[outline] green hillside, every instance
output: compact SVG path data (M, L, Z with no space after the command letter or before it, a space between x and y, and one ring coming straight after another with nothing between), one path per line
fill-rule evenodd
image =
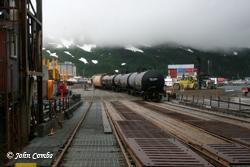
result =
M207 52L199 50L194 49L188 50L188 47L176 47L165 45L153 47L139 47L145 52L135 52L121 48L96 48L91 51L93 52L87 52L77 47L73 47L68 49L64 48L57 49L53 48L47 48L44 51L44 57L52 57L45 51L48 49L53 53L57 53L59 57L59 62L70 61L74 63L77 67L77 74L80 75L91 76L97 73L115 73L114 70L118 70L123 73L128 72L138 71L146 69L155 69L160 71L164 74L168 73L167 72L167 66L170 64L184 64L189 63L198 64L198 59L200 59L201 65L201 72L207 73L209 68L210 74L216 76L223 76L229 78L234 78L241 77L250 76L250 49L240 49L227 51ZM86 59L89 63L85 65L82 61L78 61L81 57ZM74 57L74 58L63 52L68 50ZM96 60L99 62L96 64L92 63L91 60ZM121 63L126 63L126 65L122 66ZM210 64L208 69L208 59Z

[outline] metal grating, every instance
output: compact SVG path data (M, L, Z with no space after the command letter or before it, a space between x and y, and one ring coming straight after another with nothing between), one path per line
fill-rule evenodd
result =
M119 127L122 133L125 137L125 140L140 162L144 166L149 166L182 167L207 167L212 166L205 160L185 146L176 140L169 134L165 132L158 127L152 123L146 120L141 119L139 114L133 117L133 111L124 105L118 102L112 104L120 114L124 116L128 120L122 121L117 121Z
M225 122L213 121L191 121L187 123L189 123L205 130L214 134L235 140L250 146L250 130L247 128L231 124Z
M122 102L114 101L116 102L111 102L111 103L114 107L125 119L130 120L144 120L146 121L143 117L138 114L134 113L131 109L121 103Z
M146 120L144 118L139 115L135 113L125 113L123 112L121 113L124 118L128 120Z
M133 152L137 155L144 167L145 166L149 166L180 167L209 167L213 166L211 165L206 161L200 157L195 153L182 144L176 140L175 139L157 138L147 139L149 138L140 138L134 139L135 138L130 138L129 137L128 142L131 147Z
M193 121L205 121L201 119L196 117L191 116L184 114L179 113L171 111L165 108L160 107L146 103L142 101L133 101L136 102L138 104L139 104L146 108L157 112L168 116L174 119L177 119L185 122L188 121L192 120Z
M233 139L238 141L243 144L250 146L250 138L233 138Z
M232 139L241 143L245 145L246 145L250 146L250 129L232 124L224 122L218 121L209 121L203 120L199 118L194 117L180 113L174 112L164 108L159 107L146 103L142 101L134 101L137 103L147 108L161 113L170 117L190 124L196 126L209 132L226 138Z
M240 145L236 144L232 144L228 143L230 144L211 144L205 145L205 148L211 152L215 153L221 157L225 160L227 161L232 165L250 165L250 150Z
M206 130L216 134L224 136L230 138L250 138L250 129L235 125L224 122L216 121L203 121L201 122L190 122L190 124L192 124Z
M171 136L163 131L159 128L153 124L148 122L142 121L118 121L118 124L126 138L170 138Z
M110 134L104 135L97 134L95 135L90 135L82 134L78 136L77 135L73 142L73 145L76 146L86 146L84 145L92 146L99 145L103 147L104 146L110 146L117 145L117 143L115 138L112 134L108 135Z
M100 103L93 103L93 104L90 110L86 116L86 118L81 126L74 139L63 160L62 167L84 167L82 166L91 167L124 167L125 163L124 159L116 140L113 134L105 134L103 130L102 114L101 107Z

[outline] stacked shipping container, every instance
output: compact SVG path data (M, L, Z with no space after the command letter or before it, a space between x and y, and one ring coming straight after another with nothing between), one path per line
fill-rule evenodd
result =
M194 64L181 64L179 65L168 65L168 76L170 76L172 78L177 78L177 79L182 77L183 75L186 76L190 76L197 77L197 70L194 66Z

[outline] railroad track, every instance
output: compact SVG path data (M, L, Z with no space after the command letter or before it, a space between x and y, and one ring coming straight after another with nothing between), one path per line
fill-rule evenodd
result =
M165 132L160 128L156 126L152 123L132 110L121 103L117 101L111 103L111 108L116 109L109 112L110 116L119 136L124 144L127 151L130 155L135 163L136 166L170 166L177 167L181 166L190 167L208 167L213 166L200 156L183 144L170 134ZM116 111L118 115L115 115L115 111Z
M164 102L166 103L162 103L169 106L181 108L185 109L189 109L200 112L208 113L212 115L216 115L219 116L233 119L238 120L245 122L250 123L250 117L248 116L250 113L250 112L246 113L247 112L237 111L223 111L225 112L220 111L202 108L198 108L190 106L184 104L180 104L169 102Z
M250 166L250 129L249 129L221 121L206 120L178 112L175 112L165 108L157 106L156 104L153 105L146 102L139 101L135 101L136 104L142 107L140 110L146 109L150 112L155 112L168 118L170 122L175 123L176 126L181 126L188 128L198 129L198 132L211 135L220 140L215 140L209 144L208 140L201 144L198 141L194 142L190 139L186 138L180 134L175 132L176 127L172 127L172 129L169 127L165 129L172 130L172 134L177 136L181 140L203 154L210 157L212 159L225 166L238 165L243 165ZM156 121L160 121L160 119L156 120L159 116L153 116L146 116L156 124L160 126L166 125L171 126L171 123L159 123ZM137 108L130 103L127 105L134 108ZM185 127L185 124L189 126ZM178 125L178 120L180 123ZM179 133L181 133L180 129ZM222 142L225 141L225 143Z
M102 99L97 97L93 96L89 106L87 110L78 123L64 147L51 166L54 167L77 167L81 166L92 167L99 167L103 166L116 167L120 167L131 166L127 163L130 161L126 158L126 154L123 155L124 148L119 148L115 136L110 132L106 133L104 128L102 108ZM119 140L118 142L119 146L120 144Z
M60 153L56 158L52 165L52 167L59 167L57 166L61 165L61 163L63 159L63 158L70 146L76 134L84 120L85 120L86 116L90 109L92 105L92 101L91 101L87 110L82 117L74 129L71 135L67 141L67 144L66 142L65 146Z
M231 123L225 122L218 120L205 120L192 116L178 112L175 112L175 110L161 107L151 104L143 102L138 101L136 102L140 104L147 108L165 115L167 116L181 121L194 126L203 130L217 137L219 137L223 139L228 141L232 141L250 148L250 129L237 125ZM235 118L231 118L229 119L233 119ZM239 119L234 119L237 120Z
M130 166L128 167L137 166L141 167L152 166L197 167L224 166L230 166L237 167L243 165L246 167L250 167L250 152L246 141L243 141L237 138L229 138L224 135L214 133L204 128L208 126L204 121L199 118L178 113L171 111L166 111L166 108L139 101L127 101L129 103L117 101L112 102L106 101L99 97L93 95L89 107L77 125L65 146L57 157L52 165L54 167L63 166L61 167L74 166L104 166L104 162L93 160L96 155L99 158L110 160L108 163L106 160L106 166ZM94 143L104 141L102 136L99 132L101 125L97 123L93 124L93 122L101 122L100 117L96 117L98 111L99 113L102 105L113 131L112 137L104 140L112 143L111 145L120 145L114 148L99 146L92 147ZM187 124L195 131L199 131L199 135L204 134L211 137L205 141L213 139L214 143L198 143L199 139L193 141L188 139L177 130L181 128L182 124ZM165 118L169 118L178 122L183 123L172 125ZM105 157L101 157L105 154L92 153L97 149L106 152ZM244 131L239 133L235 128L236 136L246 132ZM90 128L99 129L98 131L90 132ZM88 135L90 135L83 145L82 143ZM97 139L97 135L101 136L102 140ZM161 118L153 113L161 114ZM190 147L197 151L194 151L188 147ZM218 126L220 124L213 124Z
M120 148L121 148L122 153L125 159L126 163L128 167L132 167L135 163L133 161L133 157L132 159L131 154L128 153L125 148L121 138L120 137L117 131L116 126L114 123L114 121L111 116L110 113L109 113L105 102L103 102L104 110L107 115L111 126L115 136Z

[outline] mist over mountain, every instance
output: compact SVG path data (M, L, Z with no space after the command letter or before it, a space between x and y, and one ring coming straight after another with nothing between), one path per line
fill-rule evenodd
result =
M224 50L220 49L212 51L204 51L185 46L173 44L166 44L154 46L144 46L136 47L131 45L122 47L102 47L91 44L78 44L68 41L64 43L65 44L55 43L47 44L43 50L44 56L48 58L57 57L59 58L59 62L70 61L74 63L77 67L77 74L89 77L97 73L108 73L112 74L117 72L122 73L138 71L149 69L154 69L159 71L166 76L167 72L167 66L170 64L186 64L190 63L198 66L199 58L201 63L200 65L202 73L208 73L214 76L223 76L227 78L234 78L250 76L250 48L233 48Z
M249 20L250 14L250 0L123 0L119 1L115 0L75 0L69 5L68 0L44 0L43 5L43 9L44 37L52 37L58 40L62 38L71 40L71 38L84 43L93 43L99 46L111 47L114 46L125 46L131 44L136 46L145 44L152 45L157 45L172 42L205 50L210 50L218 48L245 47L250 47L250 24Z

